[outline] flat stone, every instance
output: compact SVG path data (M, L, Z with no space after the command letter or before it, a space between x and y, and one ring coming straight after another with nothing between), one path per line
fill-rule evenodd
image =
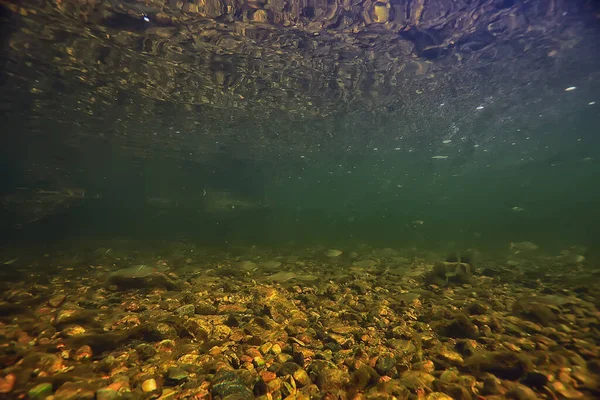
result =
M186 371L181 368L177 367L170 367L169 369L168 367L166 378L167 378L167 382L171 383L178 384L187 380L189 375Z
M53 388L52 384L48 382L44 382L46 383L41 383L37 385L28 391L28 398L34 400L40 400L45 399L52 394Z
M170 278L162 272L163 268L149 266L147 265L139 265L121 269L114 272L109 275L108 280L108 285L115 285L122 289L164 288L171 290L176 288L176 283Z
M84 383L78 382L66 382L55 392L54 396L54 400L95 400L95 392L91 389L87 387Z
M57 293L50 297L48 301L48 305L52 307L57 308L65 301L66 297L67 296L63 293Z
M101 388L96 391L96 400L112 400L117 398L119 393L115 390L111 388Z
M175 313L181 316L186 316L193 315L195 312L195 306L192 304L188 304L177 308L175 311Z

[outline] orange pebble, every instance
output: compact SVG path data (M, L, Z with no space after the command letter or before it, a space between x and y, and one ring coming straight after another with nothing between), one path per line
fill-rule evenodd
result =
M0 393L8 393L12 391L14 387L16 380L16 375L14 374L9 374L4 377L0 377Z
M277 377L275 373L270 371L261 371L260 375L264 382L267 383L276 379Z

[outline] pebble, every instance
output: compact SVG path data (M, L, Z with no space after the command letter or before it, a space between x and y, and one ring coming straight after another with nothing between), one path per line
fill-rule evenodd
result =
M343 387L351 380L347 372L336 368L324 368L319 374L316 378L316 383L319 388L322 392L334 392L341 389Z
M40 292L34 317L41 325L33 330L29 321L21 318L18 309L11 308L12 292L0 293L0 310L18 322L0 328L13 353L25 355L16 365L14 357L5 357L13 374L0 375L0 393L25 394L35 400L52 396L52 384L15 382L15 376L33 370L48 381L60 373L63 384L54 394L56 400L76 398L117 399L134 384L150 398L171 399L187 396L250 399L255 395L264 400L270 395L324 398L335 392L341 397L352 395L358 400L384 393L403 399L422 392L421 399L472 399L475 393L490 399L510 398L527 400L547 396L577 400L586 396L600 374L599 349L591 334L597 321L596 289L579 283L576 290L557 277L559 268L543 270L548 274L556 274L550 283L536 275L544 260L533 268L533 261L517 255L510 255L520 260L519 267L532 275L517 273L503 262L490 263L495 275L482 275L483 268L468 269L468 280L457 282L457 269L470 267L439 255L425 263L417 257L400 260L403 251L363 247L354 255L355 263L349 253L343 268L330 270L322 281L318 269L329 251L334 258L342 254L341 250L309 250L302 256L253 254L253 260L274 258L267 266L282 265L278 260L285 260L284 271L265 271L252 264L243 276L211 275L210 270L179 278L169 273L180 292L159 286L125 291L106 288L106 282L89 280L92 290L82 293L74 289L67 298L58 286L49 300L45 290ZM81 372L89 371L89 358L99 358L90 381L74 382ZM427 283L427 276L437 266L439 281ZM163 277L163 272L143 268L143 275ZM125 375L133 362L140 367L130 378ZM299 281L297 276L314 275L317 281ZM110 385L97 389L106 380L101 376L112 376ZM20 287L18 296L33 300L22 293L28 290ZM280 276L275 286L267 277ZM222 265L234 265L233 257ZM143 379L162 374L159 379ZM498 276L503 284L492 281Z
M179 395L177 391L169 388L165 388L167 389L164 389L161 395L158 399L159 400L171 400L179 398L178 395Z
M147 393L150 392L157 390L157 383L155 379L151 378L146 380L142 383L142 391Z
M28 391L28 398L34 400L41 400L45 399L53 393L53 387L51 383L45 382L47 383L41 383L37 385Z
M0 377L0 393L10 393L13 389L16 381L16 377L15 374L9 374L4 377Z
M300 368L293 373L293 377L295 380L298 386L303 387L301 386L306 386L312 383L312 382L307 372L307 371L302 368Z
M54 308L58 308L65 301L66 297L67 296L63 293L58 293L54 295L48 300L48 305Z
M95 397L95 393L86 383L82 382L66 382L54 393L54 400L93 400Z
M181 368L177 367L169 367L167 371L167 377L166 375L167 380L173 383L178 384L187 380L189 375L186 371Z
M115 390L111 388L105 387L107 388L101 388L96 391L96 400L113 400L117 398L119 393Z
M189 316L194 314L195 312L195 306L192 304L188 304L179 307L175 309L175 313L181 316Z
M579 399L584 397L583 393L580 392L569 386L567 386L561 382L555 380L551 385L555 392L559 393L563 398L568 399Z
M396 366L396 360L394 356L390 354L391 355L385 355L385 354L378 357L375 364L375 370L381 375L389 375L392 373L392 369Z

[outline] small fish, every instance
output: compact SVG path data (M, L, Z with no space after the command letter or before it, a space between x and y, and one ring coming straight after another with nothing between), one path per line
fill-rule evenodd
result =
M4 265L10 265L17 261L18 261L19 258L18 257L13 259L12 259L8 261L4 262Z
M525 251L532 251L536 250L540 247L533 243L528 241L523 241L525 242L511 242L509 248L510 250Z
M564 261L570 264L579 264L585 261L586 259L586 257L582 255L576 254L568 254L564 259Z
M524 211L524 208L517 206L513 207L510 209L515 212L519 212Z
M446 159L449 157L445 155L439 155L431 157L433 159Z
M328 257L334 258L340 256L343 252L339 250L335 249L330 249L326 251L325 255Z
M415 220L411 222L413 223L411 224L416 225L421 225L425 222L422 220Z

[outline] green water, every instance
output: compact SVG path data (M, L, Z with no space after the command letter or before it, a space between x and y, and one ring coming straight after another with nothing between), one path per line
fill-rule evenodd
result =
M596 182L600 170L598 162L598 138L594 130L597 115L585 109L575 117L581 121L578 126L543 126L515 144L498 142L474 148L472 143L455 139L450 143L411 143L405 146L377 148L372 145L357 149L329 144L328 148L308 151L269 149L259 158L246 157L242 150L211 152L211 159L204 162L157 156L150 159L138 158L108 142L91 138L74 148L58 142L46 153L48 137L32 135L18 145L13 143L10 154L5 154L4 192L9 193L25 183L28 168L37 163L55 164L57 156L61 167L59 174L68 187L85 188L86 198L71 205L58 208L36 222L28 223L22 215L5 210L3 241L67 242L76 238L96 238L127 237L139 240L188 240L212 246L318 246L353 248L365 244L376 247L446 251L469 248L504 253L510 242L533 241L552 255L571 245L584 245L593 255L599 231L600 189ZM203 209L207 191L226 191L230 196L253 203L248 207L227 208L214 212ZM148 199L157 197L173 203L163 207L149 204ZM535 153L546 144L554 147L544 156ZM46 188L50 182L38 182L38 188ZM445 159L431 158L437 154L448 155Z
M511 242L533 241L550 255L575 244L587 247L590 256L598 251L600 216L600 140L598 31L588 3L583 2L561 16L565 28L550 42L539 42L535 36L518 39L508 36L477 53L479 47L452 48L439 60L421 52L393 73L373 60L389 63L392 55L364 52L355 55L365 70L363 75L339 70L337 78L324 76L329 64L315 48L314 79L292 64L285 77L276 77L268 63L246 72L241 61L223 50L200 47L198 54L180 53L179 43L164 54L152 48L154 21L144 21L133 4L130 15L84 22L72 17L70 9L45 9L18 15L4 8L5 31L0 152L2 202L0 236L5 247L20 243L67 243L75 239L128 237L141 240L189 240L212 246L318 246L353 248L360 245L443 251L468 248L504 253ZM496 5L543 19L543 10L508 2ZM222 87L195 81L208 67ZM58 198L73 188L86 195ZM206 65L199 60L206 51L215 57ZM523 31L543 34L550 27L529 29ZM148 38L129 48L127 39ZM298 107L287 110L282 102L289 101ZM258 55L243 55L256 64Z

